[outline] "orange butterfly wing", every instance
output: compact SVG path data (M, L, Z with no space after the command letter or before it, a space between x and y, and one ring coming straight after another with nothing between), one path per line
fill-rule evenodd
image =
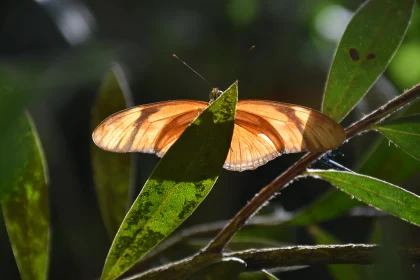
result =
M254 169L260 166L282 154L289 153L293 153L305 151L320 152L336 148L345 140L345 134L343 128L333 120L327 116L315 110L295 105L268 101L252 100L242 100L238 102L235 120L235 124L231 147L224 166L227 170L241 171Z
M132 152L155 153L159 156L163 156L169 148L188 126L208 105L206 102L195 101L191 100L181 101L169 101L133 107L119 112L110 116L95 128L92 136L95 144L102 149L115 152Z
M328 117L312 109L290 104L255 100L243 100L238 102L231 146L224 166L226 170L241 171L254 169L284 153L294 153L304 151L320 152L336 148L345 140L345 133L341 126ZM209 105L205 102L189 100L185 101L168 101L130 108L112 115L103 121L93 132L93 140L97 146L105 150L116 152L133 152L154 153L162 157L192 121Z

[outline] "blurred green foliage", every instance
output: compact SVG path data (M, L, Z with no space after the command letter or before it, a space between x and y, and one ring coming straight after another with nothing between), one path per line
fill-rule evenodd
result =
M114 237L128 209L131 205L129 199L130 187L133 183L132 168L132 156L128 154L112 153L102 150L92 142L91 146L93 177L95 182L96 192L101 213L111 239ZM122 69L116 64L112 69L106 76L98 92L92 112L91 126L92 130L103 120L107 117L133 104L131 94L125 89L127 83L123 79L123 74Z
M24 112L16 121L13 127L10 129L13 133L7 135L3 140L2 144L8 146L15 156L15 160L9 172L7 181L2 180L1 185L2 189L1 206L9 238L22 280L46 279L48 273L49 251L50 228L49 221L49 199L47 183L48 181L46 166L43 153L36 130L29 115ZM5 178L5 174L2 174L1 180Z
M223 88L239 77L242 98L267 99L300 104L314 108L319 108L322 90L334 50L354 12L365 1L341 0L266 1L240 0L202 2L140 2L131 0L119 3L112 1L88 1L86 7L83 0L76 6L60 3L48 6L48 1L39 1L29 7L17 0L0 7L5 16L0 34L0 128L0 198L10 198L12 193L21 195L19 203L3 202L11 211L3 209L6 220L23 218L10 239L14 250L38 250L40 262L22 265L27 259L16 257L22 276L34 270L43 279L47 258L46 238L49 218L44 203L32 203L33 192L14 187L15 171L27 166L33 150L26 140L33 136L18 131L23 110L29 107L35 118L52 172L53 229L55 233L49 279L92 279L99 276L109 245L102 237L104 230L96 206L95 186L101 209L107 227L110 232L115 232L125 210L129 169L112 168L105 172L114 186L124 185L118 195L99 181L107 179L101 176L93 181L89 152L92 97L111 62L116 60L128 66L127 74L137 105L170 99L206 99L207 93L200 80L184 71L178 71L179 66L169 58L174 51L188 60L207 78ZM339 236L342 240L361 241L356 237L362 235L369 240L366 226L362 224L348 230L347 219L359 219L354 217L338 219L362 203L335 189L309 204L324 190L319 181L302 181L271 202L275 206L281 204L288 210L302 209L286 224L243 230L243 235L275 245L284 240L304 245L313 241L302 234L298 226L324 222L331 227L322 236ZM293 162L294 156L283 156L256 171L239 174L223 173L214 190L185 224L202 223L217 219L229 219L256 191ZM362 141L352 141L341 149L345 156L337 161L347 166L357 166L357 171L405 187L419 174L420 163L383 138L375 139L362 135ZM369 108L377 108L394 93L393 84L400 91L419 82L419 9L417 5L406 36L386 72L392 86L384 86L381 81L373 86L366 99L356 108L366 115L363 104L369 103ZM0 278L17 279L18 275L6 236L0 235L0 258L4 270ZM76 46L67 32L85 32L82 19L91 17L91 30L97 30L85 40L106 42L110 48L94 44L87 47ZM324 268L311 267L282 275L282 279L317 277L324 279L331 277ZM15 240L21 240L23 226L38 226L41 233L18 249ZM125 105L118 97L118 90L113 89L110 105L116 105L107 113L95 114L94 124ZM155 162L145 155L139 161L140 181L144 181ZM261 243L242 242L239 234L231 246L256 247ZM114 154L103 152L104 158L94 160L94 169L101 163L109 163ZM396 48L383 38L377 53ZM396 17L391 14L392 20L383 24L391 24L398 19L406 23L408 17ZM352 107L359 100L351 95L345 106ZM387 36L402 37L388 28L383 28ZM362 115L356 112L348 116L348 122L356 120ZM365 34L356 33L353 39L359 44ZM391 271L394 266L390 259L383 261ZM250 55L245 51L255 43L256 48ZM105 206L101 197L104 193L110 198ZM66 50L61 50L64 37L69 45ZM408 1L390 1L397 5L412 3ZM51 19L42 14L44 9L50 11ZM417 103L410 112L419 114ZM371 87L366 82L362 95ZM21 215L26 207L30 216ZM349 108L339 107L346 115ZM129 160L126 156L122 161L127 165ZM416 227L413 236L420 236ZM318 235L318 242L326 242ZM373 22L381 22L371 16ZM386 232L396 230L389 227Z

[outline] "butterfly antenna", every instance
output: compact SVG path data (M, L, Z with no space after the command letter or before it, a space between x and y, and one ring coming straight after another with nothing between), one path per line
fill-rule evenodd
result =
M211 84L201 75L186 63L180 59L177 55L173 54L172 56L176 59L182 63L197 75L204 81L206 82L208 86L212 89L213 88Z

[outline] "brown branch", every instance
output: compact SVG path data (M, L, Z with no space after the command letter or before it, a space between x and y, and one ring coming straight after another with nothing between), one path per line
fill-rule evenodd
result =
M225 247L234 235L246 222L254 214L269 200L287 186L289 182L302 173L307 167L325 153L307 153L297 162L266 186L246 205L239 211L236 215L203 250L202 253L220 253ZM353 124L345 130L347 140L358 134L371 128L372 125L383 120L409 103L420 97L420 85L417 85L389 102L369 115L357 122Z
M380 122L389 117L390 115L395 113L411 102L415 100L420 97L420 84L415 86L409 90L390 101L386 104L352 125L346 129L347 140L371 128L371 126Z
M236 257L244 260L247 264L247 270L249 271L286 266L315 265L348 264L358 264L365 265L374 263L377 250L381 247L377 245L357 244L348 244L346 245L327 245L305 246L294 246L278 248L262 249L255 249L231 253L198 255L164 266L127 278L124 280L167 279L183 279L198 270L225 257ZM410 263L420 263L420 248L387 248L387 254L397 254L401 256L407 256L406 260Z
M229 253L222 256L227 257L236 257L244 260L247 264L247 270L253 270L266 269L283 266L318 265L345 264L356 264L365 265L375 263L376 251L382 247L378 245L360 244L346 244L344 245L326 245L304 246L293 246L280 248L266 249L255 249L238 252ZM398 254L398 256L407 256L407 262L416 263L420 262L420 248L415 247L406 249L400 248L386 248L388 254Z
M212 238L229 222L225 220L202 225L198 225L182 230L164 241L160 244L148 254L132 268L126 273L130 274L137 273L143 270L160 255L177 245L193 237L210 237ZM271 225L278 225L291 219L292 215L283 210L281 211L277 211L270 215L254 217L244 226L249 229L253 228L264 227Z

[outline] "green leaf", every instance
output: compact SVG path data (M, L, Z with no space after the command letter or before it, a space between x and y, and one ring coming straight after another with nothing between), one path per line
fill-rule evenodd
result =
M366 174L373 177L376 177L397 185L403 185L420 171L420 162L393 145L390 145L388 140L383 138L378 140L371 152L367 154L366 158L358 169L357 169L359 173ZM398 167L398 172L395 172L396 167Z
M91 147L92 163L93 173L98 201L103 220L110 236L114 237L128 209L129 203L129 193L132 171L131 154L111 153L98 148L92 141ZM93 129L104 119L110 115L125 108L133 105L130 93L127 89L125 80L121 69L118 65L114 65L113 70L107 74L101 86L92 111L92 115L91 128Z
M265 275L268 280L279 280L276 276L264 269L262 271L264 275Z
M359 278L359 266L353 265L327 265L329 271L335 280L351 280ZM337 239L333 236L329 234L329 233L314 225L309 225L311 226L307 226L308 231L312 236L315 240L317 244L333 245L334 244L342 244L342 242Z
M420 225L420 197L399 187L372 177L355 173L335 171L309 170L308 169L307 174L324 180L329 182L350 195L370 205L390 214L414 224Z
M353 109L387 67L403 39L409 24L413 10L415 0L372 0L366 2L355 14L349 24L339 44L331 67L326 86L322 108L322 112L328 115L339 122Z
M239 274L244 271L246 267L246 263L242 260L238 258L232 257L230 258L223 258L220 262L214 263L193 274L193 275L187 278L189 280L200 280L204 279L207 280L234 279L238 279Z
M199 205L210 191L217 179L228 153L233 132L234 118L238 93L237 82L230 87L220 97L201 113L199 117L188 127L160 161L146 183L141 192L126 216L115 238L107 258L101 279L115 279L134 265L137 261L181 224Z
M412 115L395 119L375 126L375 128L381 132L385 136L389 139L404 151L415 158L415 159L420 160L420 114L415 114L417 115Z
M9 190L3 193L1 205L6 226L13 251L19 270L22 279L46 279L48 266L49 238L49 217L48 194L46 168L44 161L43 152L35 129L28 114L22 114L13 124L13 129L9 130L9 134L1 141L1 145L7 145L8 149L14 154L15 158L14 167L9 177L0 177L1 190Z

